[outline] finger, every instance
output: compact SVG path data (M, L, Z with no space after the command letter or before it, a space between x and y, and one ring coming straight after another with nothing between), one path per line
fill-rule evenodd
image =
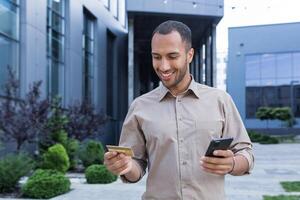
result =
M234 154L233 153L231 150L216 150L212 153L216 156L218 156L226 158L229 157L233 157Z
M129 160L131 159L125 158L122 159L117 161L112 165L110 166L111 170L115 171L119 171L119 169L127 165L129 165L127 164L131 161Z
M202 157L200 160L205 163L209 163L213 164L224 165L231 163L230 160L230 158L214 157Z
M224 165L219 165L207 163L201 162L201 166L204 168L214 170L229 171L231 170L231 166L230 164Z
M108 159L107 160L111 159L116 156L117 156L118 153L116 152L106 152L104 155L104 159Z

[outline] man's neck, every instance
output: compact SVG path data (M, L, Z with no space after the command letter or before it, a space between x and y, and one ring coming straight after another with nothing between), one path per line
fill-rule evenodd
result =
M182 83L180 88L175 88L172 90L170 90L170 91L173 96L177 96L184 93L188 88L192 80L192 76L191 78L190 74L188 74L188 78L185 78L183 81L182 79L183 83Z

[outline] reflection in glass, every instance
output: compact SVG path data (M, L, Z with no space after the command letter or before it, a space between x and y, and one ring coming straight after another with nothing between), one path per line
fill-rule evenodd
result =
M88 101L88 102L92 103L94 83L94 34L95 18L91 13L86 10L84 10L84 28L82 37L83 43L83 47L82 45L83 51L83 99Z
M246 80L255 79L260 79L260 56L258 55L248 55L250 56L246 56L245 60L246 74Z
M299 80L300 74L300 52L296 52L298 53L293 53L293 76L295 77L299 77L295 80Z
M292 76L292 54L290 53L279 53L281 54L277 54L277 77L280 78L291 78Z
M274 79L276 75L275 76L276 68L276 63L274 54L265 54L261 56L261 65L260 63L261 71L261 78L264 79L268 78L272 78Z
M293 90L296 95L298 88L300 92L300 52L293 52L289 53L262 54L250 55L245 55L245 69L246 77L245 75L246 91L246 118L255 118L255 114L258 107L264 106L277 107L287 106L290 107L291 105L291 85L292 81L299 81L299 85L298 83L293 84ZM294 95L294 114L296 117L300 117L300 98Z
M11 38L14 39L18 40L19 36L19 13L18 5L9 1L5 0L0 0L0 33L2 33Z
M63 76L64 72L63 68L64 58L65 22L65 0L48 0L47 9L47 44L48 66L48 95L53 97L57 95L62 95L63 91Z
M6 83L8 76L8 66L12 68L13 70L17 72L18 69L19 53L18 43L9 39L6 39L4 36L3 38L0 34L0 87L1 87ZM2 92L2 90L0 90L0 95Z

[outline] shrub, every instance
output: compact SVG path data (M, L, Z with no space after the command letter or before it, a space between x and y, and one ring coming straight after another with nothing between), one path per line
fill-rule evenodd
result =
M279 142L280 141L276 138L271 136L258 133L254 131L248 131L248 134L252 142L257 142L261 144L278 144Z
M89 142L84 143L80 150L79 155L79 157L85 167L87 167L93 164L101 164L103 163L104 155L104 150L102 144L99 142L91 140L87 141Z
M85 175L87 182L88 183L92 184L99 183L109 183L113 182L117 180L117 176L113 174L109 171L107 169L104 165L90 165L85 171Z
M19 154L15 155L11 154L6 156L0 160L0 193L4 192L8 192L12 190L17 184L20 178L25 175L33 168L34 164L33 160L28 156L24 154Z
M61 98L57 97L56 96L53 100L52 98L51 107L52 107L51 112L44 130L42 135L40 135L39 148L40 152L43 153L51 146L52 146L58 143L62 144L65 148L66 149L67 149L68 137L68 135L65 129L66 124L68 123L68 119L66 115L65 116L64 111L61 105Z
M75 139L68 139L67 143L67 147L66 150L69 157L70 163L70 167L71 169L75 169L78 162L78 155L79 145L79 141Z
M69 158L65 149L61 144L56 144L48 149L48 150L43 156L43 162L42 167L46 169L54 169L64 173L68 170L70 165L69 160Z
M24 196L32 198L45 198L47 199L68 192L70 189L70 185L71 185L70 181L66 176L65 178L64 174L55 170L45 170L39 169L35 171L35 172L28 180L22 188L22 193L23 191Z

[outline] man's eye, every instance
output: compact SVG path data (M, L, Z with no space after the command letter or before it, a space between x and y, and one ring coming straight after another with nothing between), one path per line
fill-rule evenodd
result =
M158 56L152 56L154 60L155 59L157 60L161 58Z
M171 59L175 59L179 57L176 55L172 55L168 57Z

